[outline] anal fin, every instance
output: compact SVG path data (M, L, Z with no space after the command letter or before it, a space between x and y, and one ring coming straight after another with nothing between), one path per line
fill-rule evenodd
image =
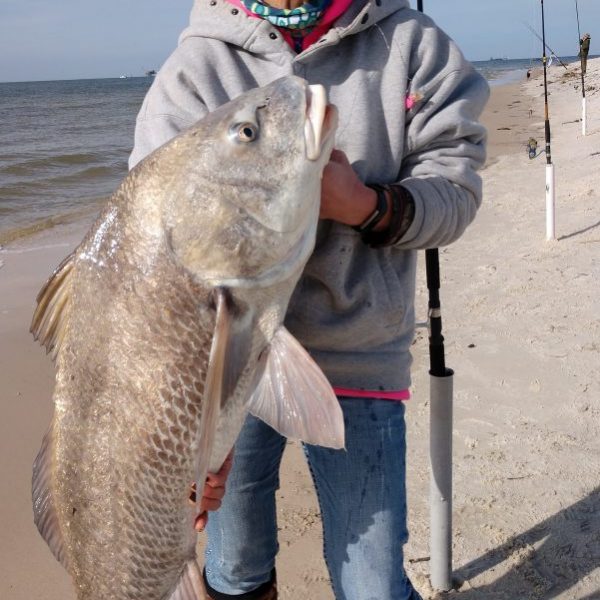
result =
M54 439L52 424L44 437L39 451L33 465L32 494L34 521L41 535L48 545L54 556L68 571L69 567L68 558L51 489L52 465L52 450Z
M205 598L203 580L201 569L194 558L187 563L176 588L168 600L201 600Z

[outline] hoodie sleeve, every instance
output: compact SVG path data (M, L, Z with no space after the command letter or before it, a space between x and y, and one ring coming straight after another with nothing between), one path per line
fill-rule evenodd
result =
M422 249L447 245L458 239L474 218L482 199L482 183L477 171L485 161L486 130L478 120L489 97L489 85L464 58L452 40L436 27L424 28L423 38L416 56L417 64L410 86L412 96L417 98L414 114L408 114L405 136L405 152L398 182L412 193L415 203L415 216L410 228L397 244L399 248Z
M165 63L157 75L145 98L137 117L134 138L134 146L129 159L129 165L130 169L159 147L206 115L208 111L196 89L189 79L185 66L187 57L181 57L181 48L178 48Z

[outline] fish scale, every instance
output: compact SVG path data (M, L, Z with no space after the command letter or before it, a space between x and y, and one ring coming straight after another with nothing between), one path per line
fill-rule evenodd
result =
M111 544L120 551L104 565L93 547L88 545L74 552L73 569L75 573L104 572L102 588L81 588L87 599L117 597L126 589L126 598L162 598L169 590L169 581L178 580L182 566L193 554L194 539L192 525L194 510L186 500L195 474L195 447L181 443L185 433L189 441L196 435L202 394L194 389L192 382L196 381L202 391L214 321L208 314L200 318L198 307L202 293L183 272L157 256L154 260L157 279L170 282L179 291L175 297L168 289L157 290L140 280L134 298L111 297L110 309L97 315L94 328L104 332L110 340L111 364L117 379L121 378L120 395L125 390L127 403L105 391L103 384L95 385L96 370L90 356L83 366L78 359L79 351L68 338L65 342L65 363L59 358L58 367L75 375L98 405L98 398L105 395L106 429L98 429L96 420L92 433L87 428L77 435L80 424L88 422L85 405L80 413L80 398L70 398L57 388L57 398L67 407L57 427L71 432L62 457L63 462L80 463L82 454L93 451L96 456L94 471L97 480L100 463L112 465L99 486L90 488L85 479L65 477L67 484L55 490L65 505L76 502L87 506L68 518L72 539L94 539L102 514L120 525L111 534ZM81 253L105 264L108 272L119 278L128 278L128 266L113 270L110 264L121 260L119 253L113 253L110 239L105 239L95 251L84 246ZM102 295L93 271L81 270L81 280L73 283L93 293ZM149 339L146 324L148 320L158 324ZM101 284L109 289L117 288L105 277ZM155 399L147 393L150 386L159 389ZM115 343L116 335L128 340L126 346ZM179 321L198 324L195 328L178 326ZM157 561L151 558L157 552L170 559ZM71 328L85 327L74 318ZM143 319L133 320L131 314L143 315ZM106 488L111 489L111 495L103 493ZM87 313L77 312L85 320ZM98 354L95 361L104 359ZM199 352L189 353L195 347Z

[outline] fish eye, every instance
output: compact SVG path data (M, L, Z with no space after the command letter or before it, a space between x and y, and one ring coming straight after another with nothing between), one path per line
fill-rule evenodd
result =
M255 140L258 136L258 127L254 123L248 122L235 125L232 129L232 136L239 141L247 143Z

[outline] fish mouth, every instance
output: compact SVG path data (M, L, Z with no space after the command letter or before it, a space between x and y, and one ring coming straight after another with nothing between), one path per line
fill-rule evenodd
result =
M306 92L306 115L304 131L307 158L312 161L318 160L327 144L334 133L337 123L337 108L327 102L327 95L325 89L322 85L308 85Z

